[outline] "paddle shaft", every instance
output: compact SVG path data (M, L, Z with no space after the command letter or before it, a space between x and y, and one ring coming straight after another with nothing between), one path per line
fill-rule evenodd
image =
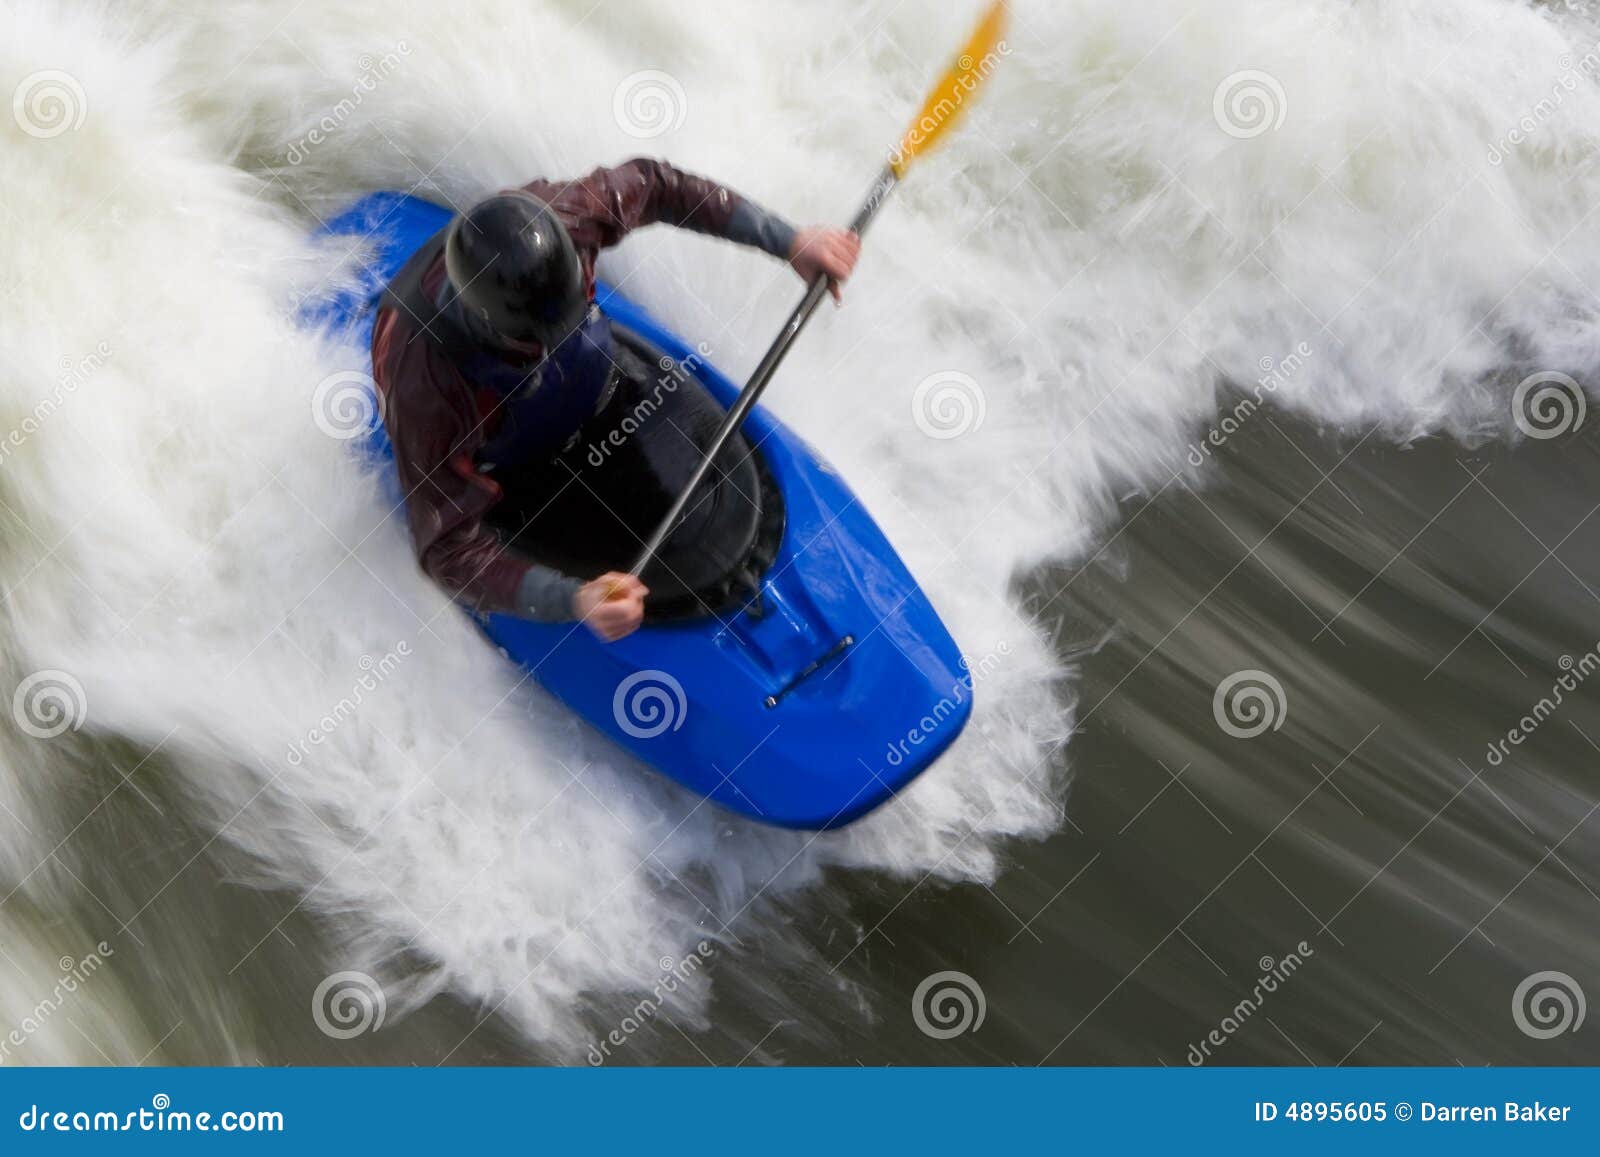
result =
M630 570L631 575L639 576L668 538L696 493L714 466L716 459L740 427L768 384L794 342L829 291L829 277L820 274L810 285L804 297L795 308L729 410L693 474L653 533ZM878 177L849 227L857 235L863 234L899 180L892 168L887 165Z

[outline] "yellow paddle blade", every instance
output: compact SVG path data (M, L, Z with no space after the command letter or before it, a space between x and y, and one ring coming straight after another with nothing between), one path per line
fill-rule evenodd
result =
M1007 0L995 0L988 7L954 62L929 93L924 104L891 156L890 166L897 178L902 177L917 156L928 151L955 121L1009 49L1003 38L1007 15Z

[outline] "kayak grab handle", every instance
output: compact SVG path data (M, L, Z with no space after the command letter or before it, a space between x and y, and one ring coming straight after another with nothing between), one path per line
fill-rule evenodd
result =
M764 701L764 706L770 709L777 707L781 701L802 682L854 644L853 636L846 635L833 645L828 651L801 670L774 694L768 696Z

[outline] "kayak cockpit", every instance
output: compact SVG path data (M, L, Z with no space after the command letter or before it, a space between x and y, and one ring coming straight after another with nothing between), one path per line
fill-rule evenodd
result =
M609 571L626 571L700 462L725 412L696 377L691 359L676 360L639 335L618 324L614 329L617 370L611 396L554 459L493 469L487 474L504 492L490 519L514 550L542 564L584 580ZM783 499L757 449L740 434L723 448L712 475L642 577L651 590L649 617L661 620L735 611L751 602L777 552L784 525Z

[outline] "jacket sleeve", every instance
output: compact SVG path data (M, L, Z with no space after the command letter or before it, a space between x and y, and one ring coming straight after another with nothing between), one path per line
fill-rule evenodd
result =
M701 176L687 173L660 159L636 158L615 167L598 169L584 178L558 186L536 181L525 188L551 203L562 214L578 247L605 248L619 243L633 229L656 223L665 223L761 248L786 259L794 234L793 226L728 188Z
M570 596L578 584L511 551L484 518L500 498L500 487L476 471L472 456L484 439L470 391L452 366L426 340L412 340L414 329L388 310L380 316L374 331L373 364L406 507L413 544L422 569L448 591L476 609L551 619L570 617ZM524 595L539 594L537 604L529 605Z

